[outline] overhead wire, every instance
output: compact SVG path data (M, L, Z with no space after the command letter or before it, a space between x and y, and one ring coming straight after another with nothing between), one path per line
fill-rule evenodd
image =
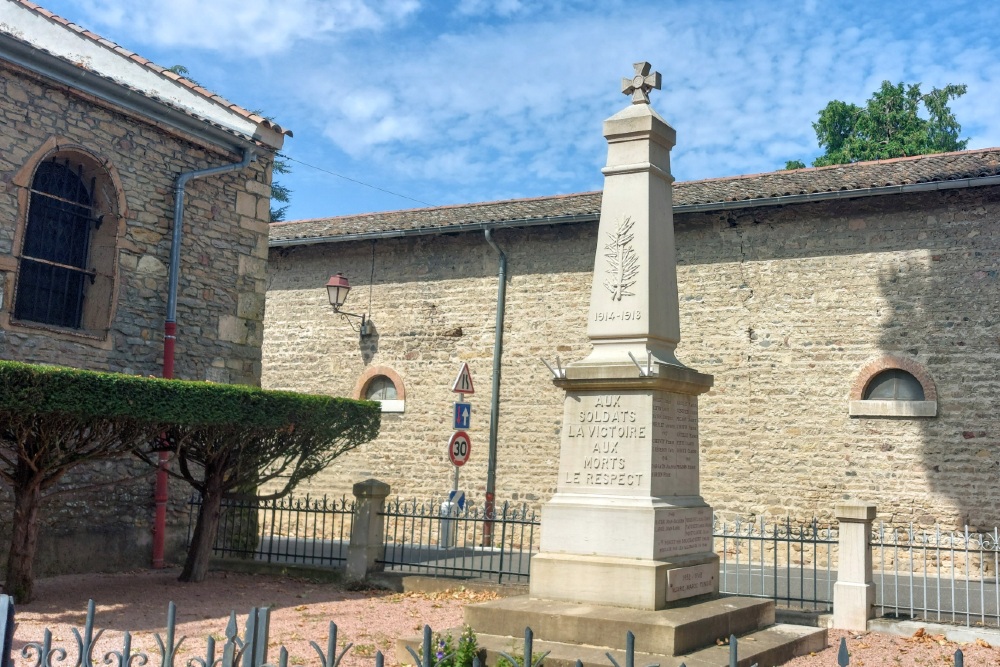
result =
M282 153L277 153L281 159L288 160L330 175L388 194L431 207L435 205L430 203L377 186L316 166L297 159Z

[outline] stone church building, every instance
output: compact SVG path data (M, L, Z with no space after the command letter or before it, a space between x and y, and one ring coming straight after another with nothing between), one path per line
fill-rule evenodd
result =
M1000 421L997 417L1000 362L1000 148L674 184L674 203L682 340L676 351L680 361L715 377L715 388L700 399L701 494L724 515L832 516L834 504L848 498L878 503L881 519L989 527L1000 524ZM383 399L382 436L341 459L309 488L312 492L346 493L352 483L372 476L389 482L397 494L427 498L449 491L453 470L445 452L452 425L452 383L463 361L470 365L474 383L470 461L461 470L461 488L481 500L486 478L492 361L498 285L498 255L483 236L487 229L508 260L498 429L497 500L544 501L555 491L563 395L543 361L567 363L587 356L586 322L601 192L272 224L262 383L270 388ZM332 309L324 285L338 272L354 287L341 310L366 315L365 325Z
M26 0L0 1L0 359L155 376L163 374L171 253L177 247L178 277L174 312L177 329L174 378L259 385L270 200L271 160L289 132L175 74ZM149 564L153 499L152 471L118 462L100 464L95 472L68 480L74 484L132 478L43 508L49 527L42 530L38 572ZM176 548L186 538L188 486L172 486L168 537ZM182 207L175 208L180 175L188 174ZM0 483L0 516L4 516L7 489ZM0 550L9 525L0 520Z

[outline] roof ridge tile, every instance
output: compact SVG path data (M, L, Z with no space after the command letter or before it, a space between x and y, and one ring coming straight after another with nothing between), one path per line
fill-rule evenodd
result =
M799 170L780 170L771 172L678 182L674 184L674 206L708 205L774 199L786 196L809 195L965 179L1000 175L1000 147L915 156ZM568 219L581 216L599 215L602 192L594 191L538 197L366 213L274 223L270 227L272 240L331 238L369 233L403 233L407 230L438 229L445 231L449 228L472 224Z

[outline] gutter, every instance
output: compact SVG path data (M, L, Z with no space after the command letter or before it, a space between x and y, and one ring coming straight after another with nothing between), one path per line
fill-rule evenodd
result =
M905 194L1000 185L1000 175L931 182L779 196L762 198L673 206L673 214L704 212L751 208L781 206L793 204L833 200L861 198L897 194ZM599 213L590 213L567 216L515 219L504 221L480 222L399 230L389 230L300 238L269 240L269 247L283 247L327 243L335 243L374 239L384 239L498 229L599 221Z
M24 69L66 86L88 94L138 115L153 119L212 145L237 153L257 147L254 138L190 114L121 84L5 34L0 34L0 57ZM263 136L259 138L275 150L281 149L283 135L276 140L267 141Z
M164 329L163 358L163 370L162 375L164 379L173 379L174 371L176 332L176 311L182 237L185 186L191 180L245 169L255 157L253 150L245 149L241 161L234 163L182 173L177 177L169 268L167 305ZM164 568L166 518L166 509L168 498L168 481L167 466L170 454L162 448L159 453L154 492L155 507L152 552L152 567L156 569Z
M483 528L483 536L484 546L493 546L493 533L495 510L495 494L498 440L499 403L500 397L501 369L507 274L507 256L495 242L492 236L492 228L487 227L484 232L486 241L498 255L498 285L492 371L491 400L488 460L485 500L485 522Z

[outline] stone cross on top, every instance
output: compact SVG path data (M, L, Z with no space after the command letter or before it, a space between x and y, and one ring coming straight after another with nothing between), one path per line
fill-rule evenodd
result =
M635 74L632 79L622 78L622 93L628 95L632 95L632 104L638 104L642 103L647 104L650 102L648 94L651 89L661 89L661 74L658 72L650 72L651 68L651 64L645 61L633 64Z

